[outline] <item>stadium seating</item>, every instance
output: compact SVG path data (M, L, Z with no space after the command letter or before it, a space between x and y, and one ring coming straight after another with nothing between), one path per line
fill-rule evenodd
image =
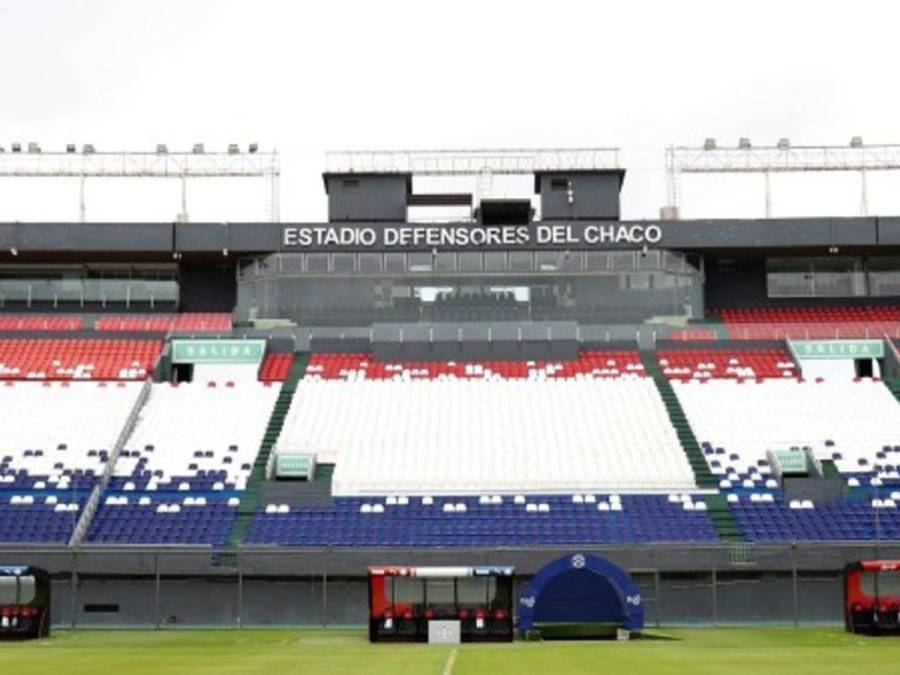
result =
M619 490L689 489L695 486L693 474L652 379L645 377L636 352L589 352L569 363L375 363L362 355L313 357L297 392L276 446L280 451L315 453L319 462L337 464L332 485L337 495L382 494L393 492L460 494L495 490L535 492L558 490L614 489Z
M98 318L95 324L95 330L103 332L140 332L167 333L171 331L181 333L226 332L232 329L231 315L227 313L194 313L188 312L173 315L167 314L132 315L109 315Z
M293 363L293 354L287 353L274 353L266 355L259 372L259 380L265 382L282 382L287 379L289 373Z
M67 543L80 516L84 504L83 499L67 494L48 493L42 494L16 494L0 490L0 542L63 544Z
M656 353L663 372L667 378L680 380L727 379L752 379L798 377L798 369L787 352L779 349L743 351L704 350L693 349L689 350L661 350Z
M8 382L0 387L0 426L3 430L3 448L0 452L0 491L29 489L42 490L79 490L92 488L104 468L114 444L136 402L141 386L137 383L54 383Z
M712 329L694 328L689 329L680 329L672 332L667 338L671 340L682 341L709 341L716 340L718 336L716 331Z
M785 501L783 496L777 493L753 493L749 495L732 495L731 508L747 541L784 541L801 540L824 541L884 540L900 538L900 510L896 507L900 500L900 492L895 499L872 499L843 500L827 503L814 504L810 501L789 503Z
M205 544L224 546L239 505L239 498L230 498L197 496L158 497L149 495L119 494L107 496L92 522L88 537L89 541L96 543L137 544Z
M0 379L10 380L31 379L58 380L130 380L145 379L151 374L162 349L162 343L154 340L64 339L9 339L0 341Z
M36 331L59 332L74 331L82 328L83 320L81 316L51 315L0 315L0 331Z
M734 484L749 481L755 485L764 484L769 468L766 463L766 451L809 446L819 460L833 460L839 471L846 474L873 470L884 447L892 448L900 439L900 407L887 387L879 381L807 381L785 378L753 381L720 380L673 382L673 386L694 432L701 444L713 473ZM893 464L882 460L883 465Z
M316 354L311 357L306 372L306 381L321 379L353 381L363 379L393 380L434 379L442 380L459 379L559 379L575 378L580 375L593 378L618 377L622 375L643 376L643 366L636 351L610 351L584 351L573 361L503 361L457 362L436 361L422 362L377 362L368 354Z
M110 488L116 491L170 490L191 491L244 489L278 392L277 387L257 382L202 382L175 384L166 383L154 384L133 432L118 460Z
M251 545L276 544L290 546L511 546L598 544L631 544L649 542L713 542L716 536L702 500L688 495L611 495L580 494L570 495L414 497L337 498L331 509L294 508L281 504L268 504L254 515L246 542Z
M725 309L715 311L725 324L732 339L821 339L836 338L881 337L886 333L891 336L900 337L900 307L857 307Z

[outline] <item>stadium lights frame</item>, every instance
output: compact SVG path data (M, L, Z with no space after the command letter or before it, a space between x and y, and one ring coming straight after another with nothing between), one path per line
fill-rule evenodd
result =
M88 178L116 178L169 179L176 178L181 180L181 210L178 220L187 221L187 180L201 178L261 178L267 182L267 218L276 223L280 218L280 158L276 150L268 152L258 151L258 144L252 144L247 152L235 152L233 143L224 151L196 151L199 144L189 151L172 151L162 144L149 151L97 151L92 144L82 145L82 152L71 152L69 143L63 151L0 152L0 177L28 178L80 178L79 220L86 222L85 183Z
M615 170L620 168L619 148L604 148L499 149L442 150L383 150L334 151L326 153L327 173L393 173L440 176L456 176L489 173L499 175L530 174L542 171L571 170Z
M743 137L735 147L719 147L711 137L700 147L670 146L666 151L667 205L675 214L680 206L682 174L741 174L752 173L763 174L765 181L765 216L771 217L772 207L770 175L776 173L831 172L859 172L861 180L860 213L864 216L868 214L868 196L866 174L870 171L900 171L900 144L885 144L865 145L860 136L854 136L848 145L809 145L793 146L787 138L781 138L775 146L752 146L749 140Z

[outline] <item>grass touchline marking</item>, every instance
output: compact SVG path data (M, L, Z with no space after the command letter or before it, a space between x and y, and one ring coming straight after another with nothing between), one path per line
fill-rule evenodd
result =
M452 675L452 672L458 652L458 648L453 648L449 655L442 672L442 675Z

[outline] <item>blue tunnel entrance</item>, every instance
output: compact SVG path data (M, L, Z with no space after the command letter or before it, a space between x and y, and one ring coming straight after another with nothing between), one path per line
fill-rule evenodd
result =
M639 590L627 573L609 561L593 555L577 553L554 560L536 574L524 591L519 601L518 623L520 632L528 635L537 630L542 638L585 638L616 637L619 628L632 632L643 629L643 606Z

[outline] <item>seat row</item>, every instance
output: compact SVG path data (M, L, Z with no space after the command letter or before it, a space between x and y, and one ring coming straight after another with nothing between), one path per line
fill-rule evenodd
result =
M889 457L900 443L900 407L888 388L881 382L869 380L812 382L781 378L739 383L733 380L717 379L703 383L674 381L673 388L713 473L728 481L763 480L767 471L767 451L810 448L817 460L832 460L840 473L867 472L878 466L878 473L889 477L900 463L900 454L894 462Z
M154 340L66 339L0 339L0 379L13 380L39 379L44 380L141 380L150 376L162 350L162 342Z
M476 362L454 361L406 361L390 362L376 361L371 354L316 354L311 357L306 372L308 378L329 380L373 379L377 380L442 379L567 379L580 375L596 377L616 377L626 375L644 375L638 351L606 351L582 351L576 360L564 361L480 361Z
M216 313L186 312L177 314L121 315L122 316L108 315L98 318L94 327L96 331L121 332L145 332L166 333L170 331L182 333L227 332L232 330L232 321L230 313Z
M521 379L436 381L430 380L302 380L276 444L277 451L315 454L318 462L337 464L332 483L336 494L433 493L512 491L619 489L623 490L688 489L694 486L694 476L652 378L643 377L590 380L552 378L542 382Z
M716 311L727 327L730 337L734 339L782 339L788 337L799 339L815 339L869 337L879 338L886 333L897 336L900 329L900 307L861 307L772 308L724 309Z
M788 353L780 349L754 350L659 350L656 355L664 374L670 379L686 380L693 379L744 379L798 377L799 371Z

